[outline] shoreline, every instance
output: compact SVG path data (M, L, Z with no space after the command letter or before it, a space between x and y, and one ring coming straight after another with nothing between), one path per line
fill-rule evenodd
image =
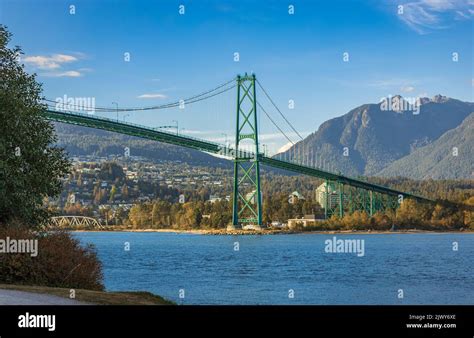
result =
M440 231L420 230L412 229L408 230L392 231L355 230L323 230L319 231L283 230L270 229L257 231L253 230L240 230L212 229L180 229L167 228L163 229L127 229L93 230L67 230L73 232L124 232L149 233L166 233L183 234L206 235L277 235L310 234L353 234L357 235L366 234L474 234L474 231L470 230L456 231Z
M176 305L176 303L151 292L145 291L111 291L103 290L75 289L75 297L70 299L70 288L63 287L13 284L8 284L0 283L0 294L8 303L3 305L66 305L70 306L75 305L170 305Z

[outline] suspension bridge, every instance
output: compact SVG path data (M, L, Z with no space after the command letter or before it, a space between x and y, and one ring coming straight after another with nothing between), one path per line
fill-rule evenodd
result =
M226 157L232 160L234 164L233 193L232 197L233 209L232 227L240 227L244 224L262 225L262 202L260 172L260 164L299 174L307 175L324 180L325 184L323 203L326 218L336 215L340 217L357 210L363 211L372 217L376 212L391 209L396 209L405 198L413 199L419 202L430 202L426 198L407 192L399 191L392 188L374 184L325 169L310 160L305 161L297 158L286 158L282 156L269 156L260 150L258 109L262 111L275 127L294 145L292 141L257 99L257 85L283 118L298 136L303 139L274 102L254 75L245 74L210 90L183 100L162 105L149 107L121 108L94 107L94 112L122 112L156 110L179 107L208 99L229 91L235 88L237 93L235 119L235 142L232 146L168 131L164 128L154 128L95 115L88 112L79 112L69 105L58 108L52 100L45 100L48 107L44 112L45 117L52 121L104 130L189 148Z

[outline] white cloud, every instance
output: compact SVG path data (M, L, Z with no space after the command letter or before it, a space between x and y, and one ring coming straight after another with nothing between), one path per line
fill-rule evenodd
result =
M40 55L32 56L28 56L23 58L23 62L27 65L31 66L35 69L47 71L39 74L40 76L49 77L72 77L76 78L84 75L84 73L92 71L90 68L82 68L75 70L65 70L63 67L64 65L76 62L86 57L86 55L79 52L75 52L74 55L64 54Z
M457 16L458 14L458 19L469 19L469 15L465 13L464 13L461 11L456 11ZM469 13L471 13L472 15L472 13L469 9Z
M277 153L282 153L286 151L292 147L293 145L293 143L289 142L288 143L281 147L277 150Z
M49 77L81 77L83 74L81 72L73 70L69 71L59 72L53 72L43 73L39 74L42 76Z
M78 60L75 56L63 54L55 54L50 56L43 56L39 55L35 56L28 56L22 59L25 63L39 69L46 70L52 70L61 68L62 64L74 62Z
M388 78L386 79L379 79L371 80L366 84L370 87L387 88L399 87L397 88L406 87L410 87L414 84L418 83L418 81L413 79L405 78Z
M416 89L412 86L403 86L399 89L403 92L406 93L408 93L412 92Z
M464 20L472 18L473 14L472 3L462 0L420 0L416 1L412 1L402 4L403 8L403 13L398 14L398 17L413 30L420 34L425 34L435 29L441 29L449 27L452 23L453 19Z
M138 96L137 98L144 99L163 99L167 98L167 96L163 94L157 93L152 93L148 94L143 94Z

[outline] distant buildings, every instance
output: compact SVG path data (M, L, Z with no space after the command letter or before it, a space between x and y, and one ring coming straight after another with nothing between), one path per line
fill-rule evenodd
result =
M322 208L326 208L326 196L329 196L328 204L328 208L333 208L337 206L339 201L339 192L335 185L336 184L330 183L327 185L327 191L326 188L326 182L325 182L319 186L316 190L316 199Z
M256 196L257 198L256 190L254 190L246 194L245 198L249 203L256 204Z
M231 183L227 172L205 167L195 166L182 162L177 170L175 161L148 161L138 157L102 156L88 155L86 156L74 156L73 161L73 168L71 174L61 179L64 185L64 192L57 198L49 200L51 204L61 209L67 205L71 206L71 201L67 199L70 194L75 194L77 206L87 207L92 210L99 209L99 204L106 204L113 208L119 204L130 204L149 201L160 198L170 198L170 196L188 191L195 191L199 188L203 190L202 194L207 192L211 194L210 202L230 200L230 196L225 195L231 188ZM113 162L122 168L124 177L120 179L111 179L102 173L102 167L105 162Z
M230 196L226 196L225 198L222 198L217 195L213 194L211 194L208 200L209 202L213 203L224 200L229 201L230 201Z
M258 231L262 229L263 225L262 226L258 225L250 224L245 224L247 225L243 225L242 228L244 230L251 230Z
M288 200L290 204L293 204L300 200L305 200L304 196L301 195L298 191L294 191L287 197L289 198Z
M126 174L127 179L133 179L131 180L138 178L138 172L136 171L128 171L127 169Z
M288 226L291 230L299 225L300 225L304 227L311 226L313 226L317 224L317 222L322 221L322 219L317 219L315 215L313 214L308 214L310 215L306 215L302 218L290 219L288 221Z
M288 227L288 224L282 223L278 221L274 221L270 223L272 228L280 229Z
M215 195L211 194L208 201L212 203L213 203L223 200L217 195Z

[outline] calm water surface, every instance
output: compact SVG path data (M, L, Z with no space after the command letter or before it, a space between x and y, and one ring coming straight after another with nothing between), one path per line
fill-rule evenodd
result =
M166 233L106 232L83 232L74 234L84 243L93 243L103 264L106 289L112 291L139 290L149 291L182 304L474 304L474 234L401 234L341 235L315 234L252 236L220 236ZM339 239L363 239L365 244L365 254L362 258L350 253L325 253L325 240L335 237ZM124 251L125 242L130 243L130 251ZM458 251L453 251L453 242L458 242ZM403 290L403 299L398 298L399 289ZM184 299L180 299L180 289L184 290ZM234 251L237 241L240 250Z

